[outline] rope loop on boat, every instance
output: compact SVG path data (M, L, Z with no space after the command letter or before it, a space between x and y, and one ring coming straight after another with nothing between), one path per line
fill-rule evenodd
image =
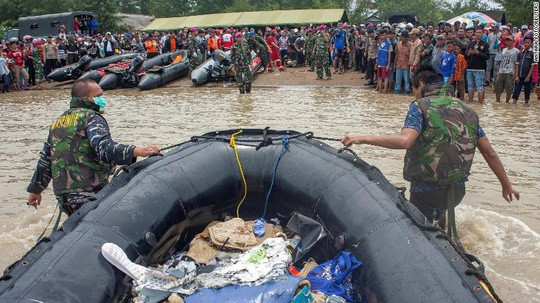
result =
M236 160L240 171L241 177L243 183L244 191L243 196L238 204L236 211L237 217L240 218L240 213L239 215L240 208L244 201L247 195L248 190L247 185L247 183L243 170L239 156L237 148L236 140L235 136L242 133L242 130L239 130L231 135L229 145L233 148Z
M275 178L277 173L277 169L280 161L287 147L288 141L289 143L289 139L287 136L283 136L282 139L282 146L276 159L274 162L272 170L272 176L270 186L267 193L262 216L263 220L266 214L268 202L269 202L272 190L275 183Z

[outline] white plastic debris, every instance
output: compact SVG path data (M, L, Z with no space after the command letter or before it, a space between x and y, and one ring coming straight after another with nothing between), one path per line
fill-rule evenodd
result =
M195 279L202 287L218 289L228 285L259 285L269 281L281 275L286 274L288 265L291 261L291 256L287 250L286 242L281 238L269 238L259 245L249 250L242 254L237 258L230 259L223 262L213 272L201 274Z

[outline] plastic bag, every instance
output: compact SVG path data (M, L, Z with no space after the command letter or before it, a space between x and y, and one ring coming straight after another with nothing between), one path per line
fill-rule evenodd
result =
M353 295L352 276L352 272L356 269L361 266L361 262L357 260L353 253L342 251L332 260L327 261L319 265L308 273L307 277L311 284L312 290L324 293L328 295L334 295L342 297L349 303L354 303Z

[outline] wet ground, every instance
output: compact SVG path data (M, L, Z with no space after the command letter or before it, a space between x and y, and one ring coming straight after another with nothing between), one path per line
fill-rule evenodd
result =
M413 98L409 96L376 94L372 89L318 87L297 85L278 88L256 87L251 95L239 95L235 88L215 85L210 88L173 87L144 92L133 90L118 90L106 93L110 106L106 114L114 140L140 145L153 144L165 146L186 140L193 135L215 130L242 127L261 128L267 126L278 129L310 130L321 136L340 137L347 133L391 133L400 130L408 106ZM537 100L528 106L522 105L496 104L490 94L485 105L473 104L474 109L479 113L483 127L506 167L511 180L522 195L521 201L508 204L501 198L500 185L478 152L464 201L458 208L458 228L466 248L484 261L488 269L487 274L501 297L510 302L540 302L540 277L537 272L540 261L540 117L540 104ZM0 267L6 266L24 254L31 247L50 219L56 203L50 189L45 192L42 206L36 210L25 205L27 195L25 189L32 174L49 125L68 106L69 90L59 89L0 95L0 246ZM404 151L399 151L358 145L355 149L363 159L377 166L395 185L407 186L401 176ZM260 86L281 85L280 76L263 74ZM294 82L296 77L289 75L285 82ZM334 85L329 81L323 80L324 85Z

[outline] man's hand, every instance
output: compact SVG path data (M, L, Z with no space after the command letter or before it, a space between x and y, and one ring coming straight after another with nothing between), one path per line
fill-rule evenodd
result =
M530 76L527 76L524 80L524 82L529 82L530 80ZM518 80L519 82L519 79L516 75L516 77Z
M143 147L136 147L134 151L134 157L147 157L152 155L157 154L160 152L160 148L158 146L152 145L151 146Z
M503 187L502 194L502 195L507 202L509 203L512 201L514 196L518 201L520 198L520 196L518 192L514 189L513 189L512 185L508 185L510 186Z
M41 202L42 198L42 196L39 192L38 194L34 193L30 193L30 194L28 198L27 205L32 206L33 206L36 210L38 205L39 206Z
M341 143L345 146L349 146L353 144L360 144L362 143L361 136L346 135L346 136L342 138Z

